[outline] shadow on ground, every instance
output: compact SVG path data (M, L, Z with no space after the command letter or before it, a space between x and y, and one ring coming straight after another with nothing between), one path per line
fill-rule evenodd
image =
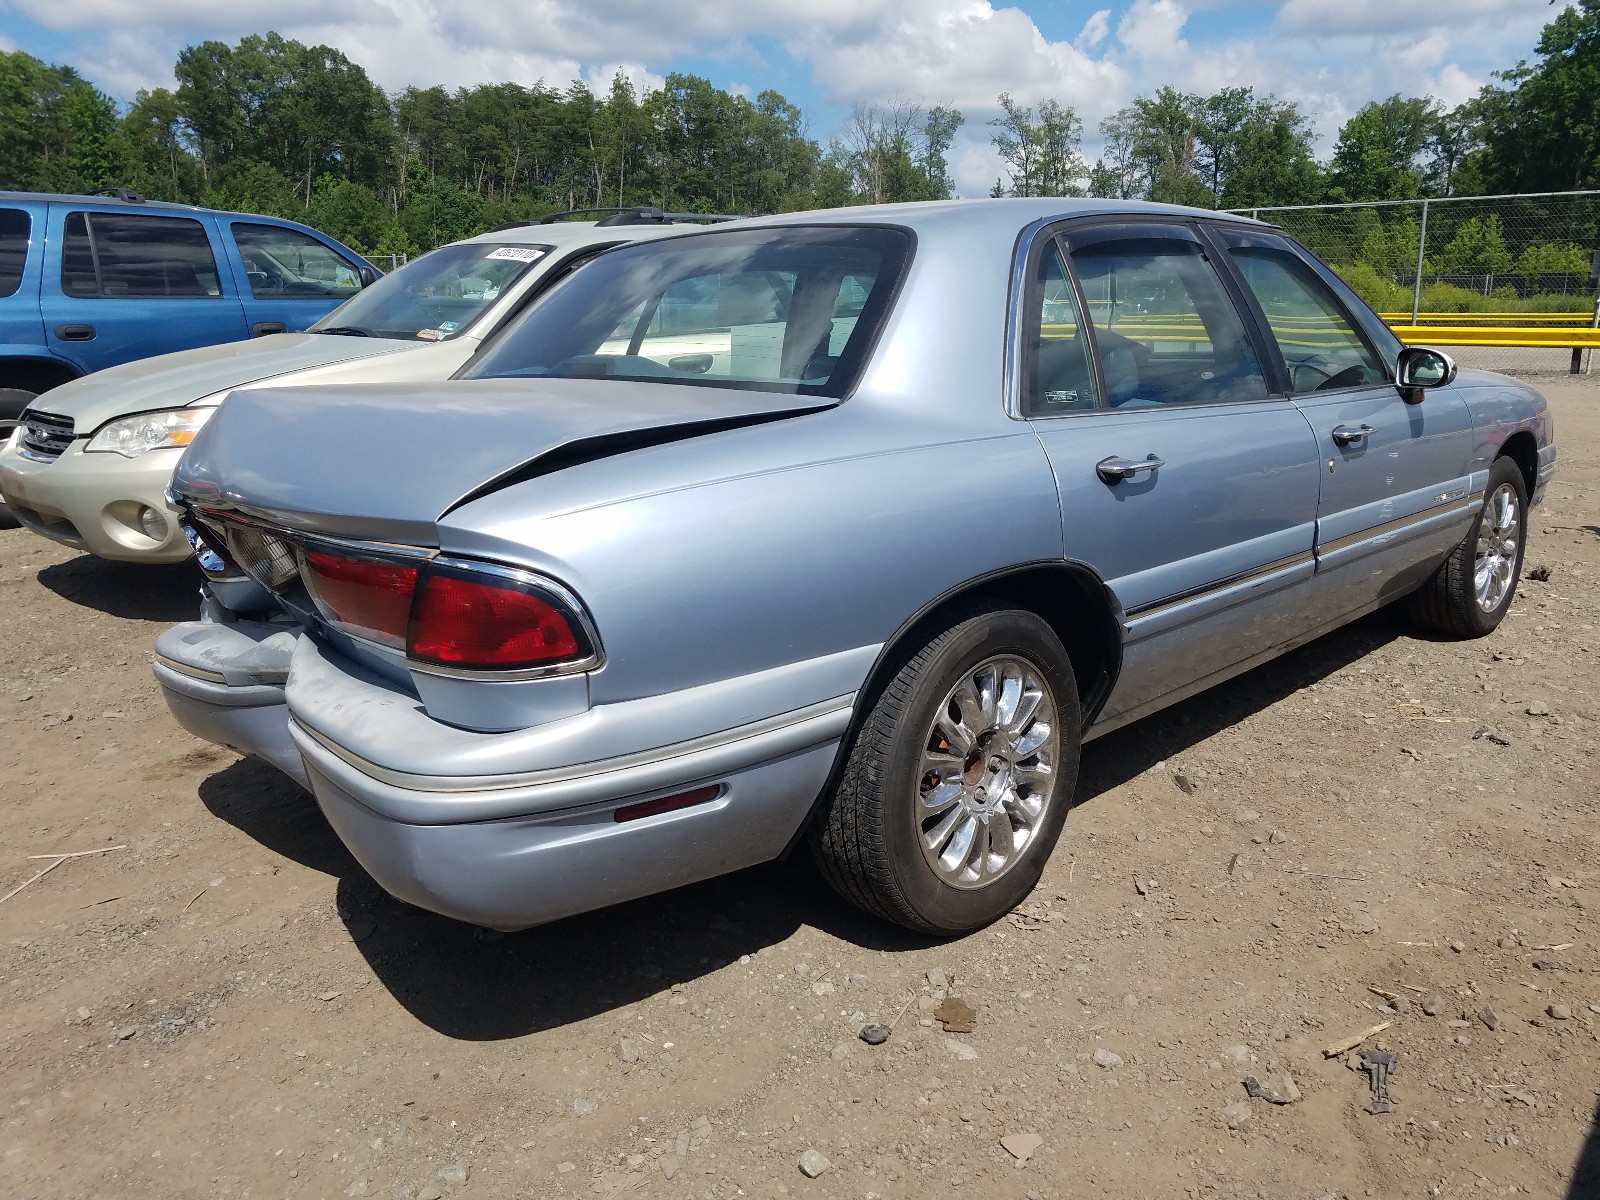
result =
M174 622L195 619L199 613L201 576L193 562L164 565L113 562L85 554L44 568L37 573L38 582L66 601L120 618L158 622Z
M1597 1103L1596 1110L1584 1144L1575 1165L1566 1200L1597 1200L1600 1196L1600 1103Z
M564 1026L648 997L786 939L804 925L862 947L894 953L924 947L929 942L865 915L833 895L803 850L786 860L516 934L500 935L442 918L394 900L376 886L340 843L308 794L268 765L245 759L203 781L199 796L211 812L277 853L338 879L337 904L351 935L379 979L416 1018L444 1035L465 1040L498 1040ZM1079 801L1087 801L1395 639L1406 629L1402 619L1383 612L1086 748Z

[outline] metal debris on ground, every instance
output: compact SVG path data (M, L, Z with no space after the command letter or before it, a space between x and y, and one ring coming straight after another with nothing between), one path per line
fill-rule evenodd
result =
M1371 1115L1396 1112L1397 1103L1388 1091L1388 1081L1397 1064L1396 1056L1392 1052L1377 1050L1363 1050L1361 1054L1362 1069L1368 1073L1374 1099L1363 1109Z
M1258 1081L1254 1076L1248 1076L1242 1081L1246 1091L1252 1099L1260 1099L1275 1105L1287 1105L1295 1103L1301 1099L1300 1090L1288 1073L1278 1070L1268 1074L1265 1082Z

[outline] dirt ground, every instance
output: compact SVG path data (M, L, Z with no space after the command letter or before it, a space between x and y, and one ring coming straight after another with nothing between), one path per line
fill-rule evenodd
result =
M1081 803L1031 904L996 928L944 945L910 939L836 901L803 858L513 936L492 935L405 907L384 895L348 856L304 793L270 769L193 740L169 719L146 665L155 633L196 608L190 569L136 569L72 555L18 529L0 533L0 895L50 863L30 856L121 847L68 861L0 905L0 1196L9 1197L928 1197L1600 1197L1600 1135L1592 1134L1600 1076L1600 768L1600 381L1551 378L1562 468L1531 528L1530 579L1498 634L1480 643L1427 640L1385 611L1086 750ZM1369 1116L1369 1078L1322 1048L1386 1021L1365 1046L1393 1051L1396 1112ZM969 1032L946 1032L931 1012L946 989L977 1010ZM1283 1107L1246 1094L1247 1075L1277 1089L1286 1070L1302 1098ZM852 1019L894 1024L886 1045L859 1041ZM832 1163L813 1180L798 1165L808 1149ZM1024 1162L1001 1138L1037 1136Z

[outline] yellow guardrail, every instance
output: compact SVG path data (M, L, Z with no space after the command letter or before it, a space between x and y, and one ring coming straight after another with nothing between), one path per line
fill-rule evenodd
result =
M1450 319L1452 323L1411 325L1408 314L1403 322L1386 315L1384 319L1402 343L1409 345L1467 346L1510 348L1600 349L1600 329L1573 323L1535 325L1529 324L1478 324L1463 320L1468 314L1434 314L1441 319ZM1209 340L1198 317L1170 317L1119 321L1108 327L1122 335L1140 341L1170 343L1204 343ZM1335 348L1347 344L1345 337L1317 322L1275 321L1279 343L1304 348ZM1069 323L1046 323L1041 330L1043 338L1063 339L1077 336L1076 326ZM1502 314L1502 322L1513 314Z
M1542 328L1474 326L1412 326L1407 324L1390 326L1397 337L1406 345L1469 346L1525 348L1600 349L1600 329L1567 327Z
M1593 311L1580 313L1524 313L1502 312L1466 313L1418 313L1417 323L1464 325L1482 322L1508 326L1556 324L1588 326L1593 320ZM1379 313L1380 318L1390 325L1412 325L1411 313Z

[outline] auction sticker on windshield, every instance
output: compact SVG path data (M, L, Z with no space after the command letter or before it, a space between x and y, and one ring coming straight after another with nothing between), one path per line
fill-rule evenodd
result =
M544 256L546 252L544 248L528 247L501 246L490 253L485 257L490 260L510 260L528 263L536 262Z

